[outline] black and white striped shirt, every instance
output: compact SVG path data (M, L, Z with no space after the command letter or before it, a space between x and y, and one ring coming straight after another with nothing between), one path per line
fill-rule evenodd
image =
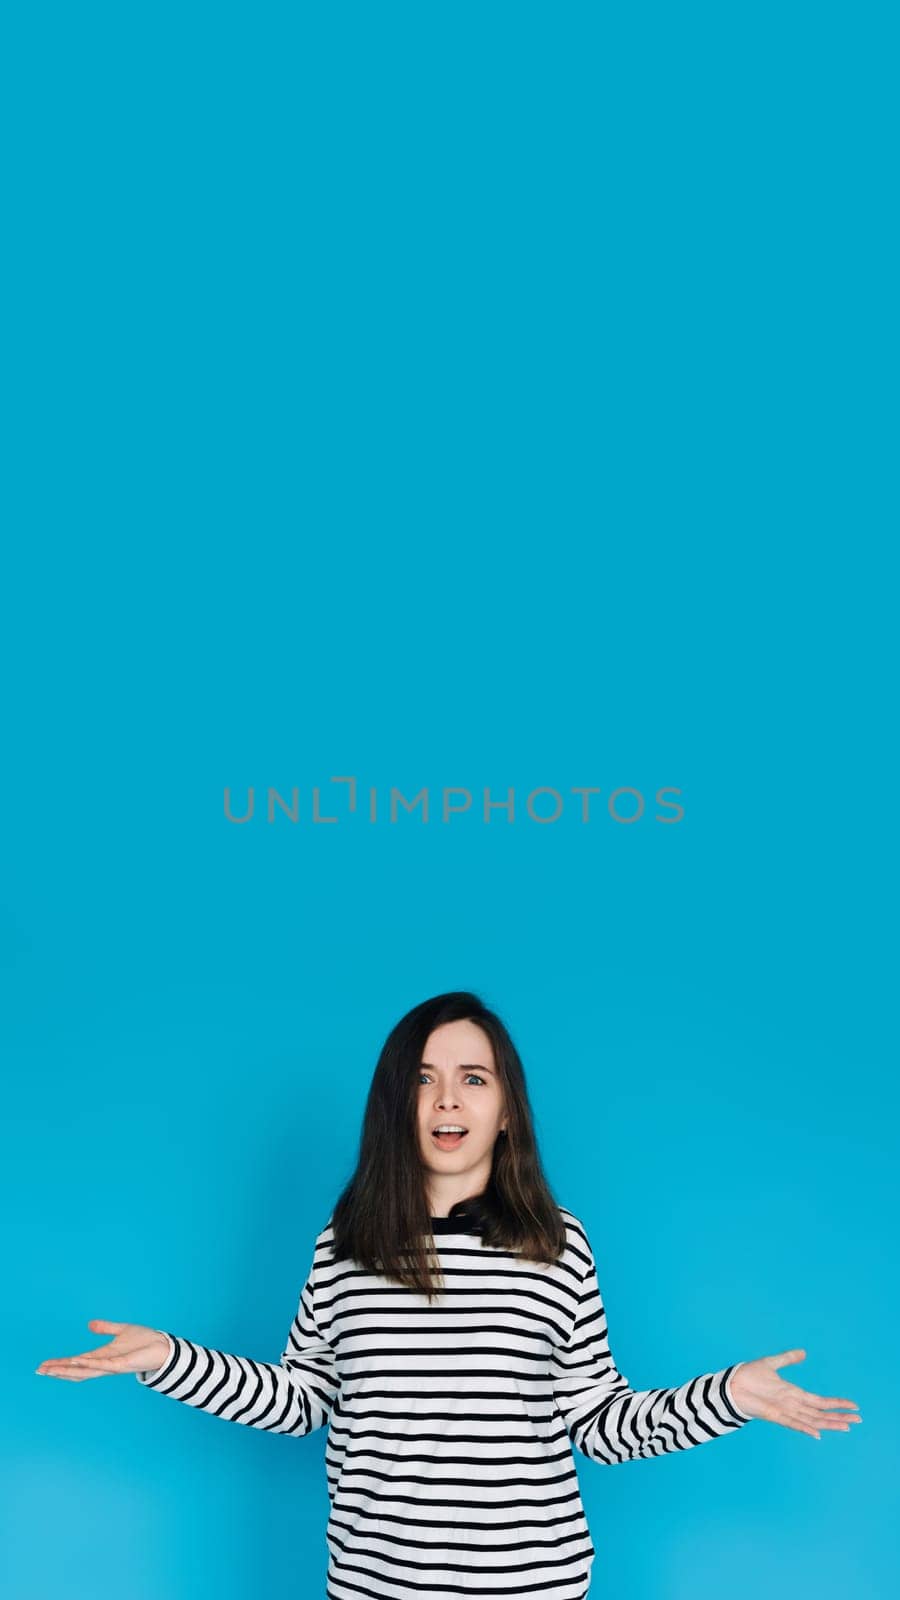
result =
M300 1436L328 1423L325 1455L329 1497L327 1595L333 1600L434 1600L517 1595L579 1600L587 1593L595 1553L580 1496L571 1445L596 1461L611 1464L687 1448L736 1430L749 1419L730 1396L731 1366L668 1389L633 1391L613 1363L592 1248L577 1216L561 1207L568 1242L553 1265L524 1260L517 1252L485 1247L466 1215L431 1220L446 1287L437 1301L333 1256L331 1220L316 1238L313 1258L280 1365L220 1352L168 1333L170 1356L159 1370L135 1374L142 1384L227 1420Z

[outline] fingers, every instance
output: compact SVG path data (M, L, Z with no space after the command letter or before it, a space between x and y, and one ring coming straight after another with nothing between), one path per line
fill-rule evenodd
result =
M37 1375L72 1376L69 1368L71 1363L102 1363L112 1347L108 1344L69 1358L53 1358L40 1364L35 1370ZM94 1318L88 1320L87 1325L95 1334L108 1334L114 1337L125 1329L128 1325L106 1319ZM62 1373L56 1370L62 1364L65 1369Z
M804 1389L800 1386L790 1383L785 1380L779 1380L783 1386L782 1397L787 1390L793 1400L808 1407L812 1406L817 1408L834 1410L841 1409L853 1412L858 1412L858 1404L850 1399L838 1397L824 1397ZM845 1420L851 1421L863 1419L851 1416Z
M121 1358L107 1355L102 1351L84 1353L68 1358L50 1358L40 1364L36 1371L41 1372L50 1367L63 1367L68 1370L74 1367L89 1366L103 1367L110 1370L117 1370Z
M86 1378L96 1377L113 1374L119 1369L111 1364L90 1361L83 1357L45 1361L36 1370L37 1374L66 1379L70 1381L81 1381Z
M67 1370L85 1365L99 1365L102 1358L95 1358L89 1354L68 1358L49 1358L40 1364L36 1370L40 1373L52 1368L63 1368Z
M800 1412L795 1414L800 1416L810 1427L812 1431L819 1429L848 1432L852 1423L863 1420L857 1416L847 1417L841 1414L833 1415L806 1405Z
M796 1392L801 1395L804 1403L809 1406L814 1406L818 1408L834 1410L841 1409L858 1412L858 1404L852 1400L833 1397L824 1397L802 1390ZM853 1417L849 1417L845 1420L857 1420Z
M778 1355L767 1358L772 1366L776 1368L788 1364L793 1364L801 1361L806 1358L806 1351L803 1349L793 1349L785 1351Z

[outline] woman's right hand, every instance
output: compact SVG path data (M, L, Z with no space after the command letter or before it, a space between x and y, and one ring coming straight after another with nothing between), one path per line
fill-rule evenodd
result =
M113 1334L110 1342L94 1350L68 1358L53 1358L43 1361L36 1370L38 1374L78 1381L102 1376L156 1370L163 1365L169 1355L169 1341L160 1331L139 1325L92 1319L87 1325L95 1334Z

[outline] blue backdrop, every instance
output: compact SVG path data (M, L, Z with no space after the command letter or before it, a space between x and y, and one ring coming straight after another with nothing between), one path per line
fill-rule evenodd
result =
M590 1600L880 1600L896 1586L895 1177L894 839L887 538L896 532L896 39L887 5L603 8L573 5L103 6L22 8L5 24L6 439L11 511L3 605L7 771L2 795L5 1108L4 1545L14 1600L235 1600L324 1594L324 1433L299 1441L217 1421L119 1378L73 1385L33 1375L39 1361L96 1347L91 1317L149 1323L234 1352L279 1359L315 1236L354 1164L364 1100L383 1036L407 1007L447 987L473 987L505 1017L523 1055L549 1181L593 1238L616 1361L634 1387L678 1384L703 1371L801 1345L808 1359L781 1376L858 1402L863 1426L819 1440L758 1421L726 1440L612 1473L577 1458L596 1554ZM443 790L469 791L471 807L442 816ZM397 808L425 788L430 818Z

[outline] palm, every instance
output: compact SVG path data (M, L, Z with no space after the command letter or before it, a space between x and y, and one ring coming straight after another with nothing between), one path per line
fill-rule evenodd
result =
M36 1370L38 1374L78 1381L102 1376L156 1369L163 1363L168 1351L167 1341L158 1331L139 1325L93 1319L87 1324L94 1333L113 1334L110 1343L70 1358L51 1358L42 1362Z
M744 1363L738 1367L731 1380L731 1391L738 1406L752 1417L762 1419L809 1434L818 1439L822 1428L849 1431L849 1424L861 1421L855 1402L844 1398L826 1397L811 1393L778 1376L776 1368L805 1360L806 1351L798 1349ZM844 1416L839 1407L854 1414Z

